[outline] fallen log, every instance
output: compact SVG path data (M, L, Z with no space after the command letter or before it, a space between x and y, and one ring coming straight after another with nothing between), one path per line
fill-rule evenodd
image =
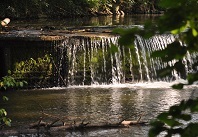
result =
M67 121L64 120L69 120L69 118L67 117L60 117L53 115L45 113L42 109L42 111L43 117L40 117L39 121L34 123L30 124L29 129L37 129L44 128L47 130L57 131L58 130L76 130L93 129L102 129L119 128L124 128L128 127L132 125L145 125L148 123L143 121L140 121L144 113L140 115L138 119L136 121L126 120L121 120L120 122L116 123L111 123L107 122L104 124L91 124L91 122L86 122L85 124L85 119L82 120L78 125L74 119L72 123L65 122ZM50 118L52 122L48 122L48 123L43 121L44 119L44 117ZM53 122L52 120L53 118Z
M123 128L127 128L130 126L124 126L117 123L118 124L103 124L95 125L79 126L70 126L68 125L64 126L60 125L49 127L51 128L45 127L47 126L43 123L41 123L41 126L43 127L37 128L29 128L21 130L4 130L0 131L0 136L12 136L17 135L15 136L22 134L28 134L45 133L50 132L67 131L83 131L87 130L89 131L93 130L97 130L106 129L104 130L111 129ZM141 123L131 124L135 126L140 125L140 126L147 125L147 122L139 122Z
M140 115L138 119L134 121L130 120L121 120L120 122L116 123L111 123L107 122L102 124L91 124L91 122L85 122L85 119L83 119L80 123L76 123L76 121L71 119L67 116L62 117L50 114L44 112L42 106L40 106L42 110L42 115L37 122L31 124L27 127L21 131L22 130L8 130L0 131L0 136L16 135L21 133L26 134L30 134L48 132L56 132L61 130L68 131L76 131L89 130L108 129L123 128L127 128L130 126L143 126L148 124L148 122L141 121L142 116L143 114Z
M143 126L148 124L148 122L127 121L125 120L121 122L112 124L113 123L97 124L90 124L90 122L85 122L87 123L82 122L79 124L74 123L72 124L64 124L66 125L58 124L53 124L45 122L41 120L37 122L30 125L29 127L22 130L6 130L0 131L0 136L6 136L24 134L30 134L41 133L50 132L67 131L83 131L87 130L89 131L93 130L106 129L104 130L110 129L125 128L129 128L129 126ZM127 122L127 124L123 124L126 122Z
M62 124L54 124L59 121L58 120L51 123L48 123L43 121L37 122L30 125L29 129L38 129L43 127L44 128L47 130L57 131L58 130L77 130L75 131L79 130L90 129L96 130L94 129L103 129L120 128L126 128L133 125L147 125L148 122L134 121L124 120L118 123L113 123L97 124L92 124L89 122L84 123L84 119L81 123L77 124L76 124L75 120L73 123L67 124L66 123Z

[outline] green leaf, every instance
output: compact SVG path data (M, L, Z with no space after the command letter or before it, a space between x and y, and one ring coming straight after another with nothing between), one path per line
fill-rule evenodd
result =
M188 107L188 105L187 105L185 100L182 100L179 105L179 106L181 109L182 110L186 110Z
M183 59L183 58L185 55L187 51L187 48L185 46L181 46L181 43L178 41L174 41L173 43L169 44L168 44L166 48L162 50L153 52L151 55L151 57L160 57L164 63L165 62L172 61L174 59L179 59L179 60Z
M117 29L113 31L119 33L121 37L119 38L118 43L119 45L124 46L129 46L133 45L135 38L137 34L140 34L141 30L137 27L134 28L125 30L123 29Z
M149 137L155 137L161 133L162 132L167 130L167 128L165 127L154 127L149 130L149 135L148 133Z
M169 61L170 60L177 59L183 59L183 58L185 55L187 51L186 47L185 46L181 46L181 43L178 41L174 41L174 42L168 45L166 49L165 49L168 56Z
M180 119L187 121L190 121L191 119L191 115L185 114L181 114L180 117Z
M188 25L189 27L189 22L187 22L187 23L180 27L180 28L172 30L171 33L175 35L176 34L178 34L184 32L186 29L187 31Z
M197 33L196 29L192 29L192 33L195 38L198 34L198 31Z
M196 74L189 74L187 78L188 79L188 83L189 85L195 83L193 82L198 81L198 73L194 73Z
M7 81L6 84L7 87L10 87L11 85L9 81Z
M169 114L166 112L160 114L156 117L161 121L168 118Z
M154 120L156 121L151 121L150 125L157 127L161 127L164 126L164 123L160 121Z
M174 89L183 89L183 86L186 84L178 83L180 84L175 84L171 87Z
M160 51L156 51L152 52L151 57L163 57L167 54L165 50L158 50Z
M26 81L22 81L23 83L27 85L29 83Z
M175 1L171 0L161 0L159 5L164 8L175 8L179 6L181 6L181 1L183 0L173 0Z
M11 71L9 70L8 69L8 74L11 75Z
M185 70L185 66L182 61L183 60L178 60L180 61L177 61L174 65L175 70L181 74L186 74Z
M174 119L164 119L163 122L167 124L167 125L171 127L178 126L182 125L182 124Z
M20 83L18 82L16 82L16 87L19 87L20 85Z
M198 131L197 126L198 128L198 123L190 123L184 130L184 132L181 137L197 137L198 135Z
M4 96L3 95L3 100L6 101L10 100L7 98L9 97Z
M121 35L125 33L125 30L121 28L117 28L113 30L112 33L116 34L120 34Z
M3 120L4 122L7 126L11 126L11 120L10 119L5 117Z
M92 57L91 60L92 63L97 63L98 62L98 58L96 57Z
M180 29L174 29L176 30L172 30L171 33L175 35L176 34L180 33Z
M7 112L5 111L3 112L4 116L7 116Z
M187 104L190 108L191 112L198 112L198 98L194 100L189 100L187 103Z
M169 110L169 113L174 117L176 117L181 114L182 111L180 107L175 105L176 106L171 106Z
M198 112L198 103L196 104L192 107L191 106L191 111L194 112Z
M23 85L23 82L19 82L20 87L23 87L24 83Z
M124 35L120 38L119 39L118 41L119 45L124 46L131 46L134 42L134 37L130 35Z
M111 53L114 53L118 52L118 46L117 46L113 44L111 44L111 48L110 49Z
M0 116L3 116L3 115L5 111L5 109L0 109ZM0 117L0 118L1 118L2 117Z
M161 77L170 76L172 73L173 67L170 67L169 64L166 68L159 70L157 70L157 74Z
M14 87L15 83L16 82L10 82L10 86L13 87Z
M164 131L168 129L167 128L163 126L165 125L163 122L159 121L153 121L149 124L153 127L149 130L149 137L156 137L159 133Z

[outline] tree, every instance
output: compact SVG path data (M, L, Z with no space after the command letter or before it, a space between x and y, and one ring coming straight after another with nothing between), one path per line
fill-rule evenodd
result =
M1 0L0 3L0 17L19 18L35 18L44 17L41 15L44 15L50 18L53 17L70 17L77 16L98 15L102 14L105 15L113 14L133 13L131 12L140 13L150 13L154 12L159 8L155 5L160 0L108 0Z
M198 47L198 16L197 12L198 2L197 0L174 0L176 1L168 0L161 0L159 4L162 8L167 9L165 13L159 20L156 25L151 22L146 22L143 30L136 28L126 30L118 29L114 31L122 36L119 40L119 45L129 46L133 45L133 42L136 36L136 35L140 35L144 37L144 38L148 38L156 34L171 33L174 35L177 35L177 39L163 50L157 51L152 54L152 57L160 57L163 62L167 62L175 60L174 66L168 66L164 69L157 72L164 76L170 74L166 72L170 72L176 70L182 73L184 66L182 60L188 53L197 55ZM179 105L171 106L168 112L164 112L157 116L157 119L152 122L151 125L152 126L149 132L149 137L154 137L158 135L163 132L165 136L169 137L179 133L183 137L189 136L190 137L198 137L198 129L197 131L198 123L195 122L193 123L190 122L191 118L191 114L198 111L198 98L194 99L194 100L190 99L186 101L182 101ZM192 65L195 71L187 73L187 78L188 82L187 84L183 83L180 83L172 86L174 87L172 88L181 89L184 87L182 86L187 86L192 84L196 81L198 81L198 56L196 56L196 61ZM182 121L186 121L190 123L184 126Z

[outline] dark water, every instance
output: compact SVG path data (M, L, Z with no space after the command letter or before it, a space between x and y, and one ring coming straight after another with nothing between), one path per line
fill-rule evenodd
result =
M188 88L181 90L174 90L168 87L171 85L169 83L159 82L160 83L140 84L130 84L107 86L99 86L77 87L62 88L62 89L57 88L37 90L25 91L15 91L3 93L11 99L8 102L4 103L1 102L8 112L9 116L12 120L12 125L11 129L16 129L21 130L21 133L23 133L23 128L33 122L36 122L42 114L41 115L42 110L47 113L61 117L62 116L67 116L69 119L65 122L70 123L75 120L76 122L80 122L84 119L91 122L91 124L97 124L109 122L114 123L118 122L123 119L132 120L136 120L138 116L144 113L142 121L149 121L155 118L157 114L166 110L171 106L178 103L182 100L185 99L198 97L198 91L197 86L192 86ZM80 132L54 132L46 134L42 134L39 136L64 136L95 137L146 137L148 133L149 126L134 126L124 129L115 129L105 130L105 129ZM194 118L194 121L198 121L197 114ZM28 135L32 137L37 136L36 134L34 135ZM23 134L21 136L26 136ZM46 121L50 119L46 119Z
M154 22L161 16L159 15L127 15L125 16L107 16L91 17L71 18L53 19L48 19L30 20L25 20L15 21L11 21L10 26L22 27L31 28L36 28L48 26L48 27L52 26L58 29L64 29L65 26L67 30L67 27L72 27L91 26L107 26L126 25L142 25L145 21L150 20L151 20Z

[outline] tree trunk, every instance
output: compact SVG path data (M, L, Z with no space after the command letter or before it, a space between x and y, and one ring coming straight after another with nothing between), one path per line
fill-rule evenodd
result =
M120 6L121 2L120 0L112 0L112 11L113 15L124 15L124 12L120 10Z

